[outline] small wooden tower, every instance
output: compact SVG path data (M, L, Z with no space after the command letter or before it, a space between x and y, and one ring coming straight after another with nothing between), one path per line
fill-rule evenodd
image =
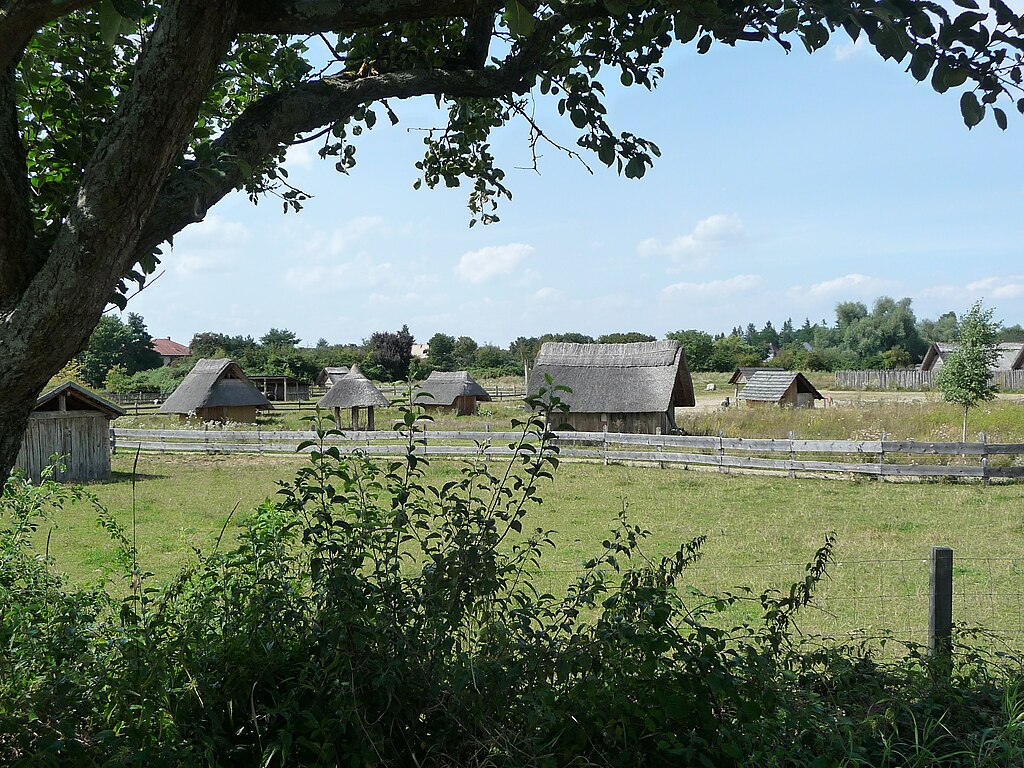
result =
M335 415L335 424L341 429L341 408L351 408L351 429L360 430L359 409L367 408L367 430L374 430L374 407L385 407L389 405L387 398L362 374L357 365L353 365L349 372L339 379L316 405L320 408L331 408Z
M67 382L40 396L29 421L24 440L15 465L24 470L33 482L40 482L43 469L51 464L51 455L58 454L66 470L54 472L52 479L74 481L108 479L111 471L110 421L126 413L121 408L79 385L72 382Z

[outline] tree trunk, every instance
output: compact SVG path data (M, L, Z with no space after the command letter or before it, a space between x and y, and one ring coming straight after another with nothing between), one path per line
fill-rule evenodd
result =
M966 443L967 439L968 417L969 407L965 405L964 410L963 421L962 438L962 442Z
M12 470L22 444L29 417L35 405L36 397L30 393L17 403L7 402L0 409L0 487L4 483Z

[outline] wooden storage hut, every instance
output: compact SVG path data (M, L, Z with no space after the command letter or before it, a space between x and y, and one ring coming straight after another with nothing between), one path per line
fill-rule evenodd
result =
M560 392L556 393L570 408L569 413L558 418L578 431L604 431L649 434L666 434L676 429L674 409L678 407L691 407L695 405L693 386L682 346L675 340L617 344L587 344L547 342L542 345L528 382L528 392L534 396L546 383L546 376L550 376L553 384L571 387L572 393Z
M746 384L752 374L759 371L766 370L775 370L775 369L760 367L738 367L729 379L729 384L734 385L734 396L738 399L740 387Z
M814 400L823 399L821 394L801 372L774 370L762 370L753 373L737 399L746 401L748 405L771 404L783 406L814 408Z
M126 414L123 409L73 382L67 382L41 395L29 420L24 440L15 465L24 470L33 482L39 482L43 469L51 464L51 454L59 454L66 470L54 472L53 480L96 480L109 478L111 469L110 421Z
M476 413L478 401L490 402L492 398L466 371L452 372L433 371L428 377L413 393L413 403L424 407L426 411L453 413L457 415L470 415Z
M348 374L350 369L345 366L332 366L321 369L315 380L315 386L328 390L340 381L344 376Z
M317 408L332 409L335 415L335 424L341 429L341 409L351 409L351 429L356 430L360 429L359 412L361 408L367 408L367 420L366 429L374 430L374 407L388 407L389 402L376 386L362 374L357 365L353 365L350 371L335 384L317 403Z
M159 412L179 414L183 420L193 414L205 421L252 423L256 422L257 410L273 408L268 400L246 376L238 364L229 359L201 359L160 407Z

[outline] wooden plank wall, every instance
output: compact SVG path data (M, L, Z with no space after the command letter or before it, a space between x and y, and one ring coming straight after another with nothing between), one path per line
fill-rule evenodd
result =
M84 480L107 479L110 474L110 432L108 419L101 413L90 411L52 411L32 413L16 466L25 470L34 483L40 480L43 469L51 464L51 455L55 453L64 457L66 471L54 473L53 480Z
M836 371L836 388L840 390L877 389L929 390L934 388L935 371L901 370L860 370L856 371ZM993 382L1003 391L1015 391L1024 390L1024 370L998 371L993 374Z

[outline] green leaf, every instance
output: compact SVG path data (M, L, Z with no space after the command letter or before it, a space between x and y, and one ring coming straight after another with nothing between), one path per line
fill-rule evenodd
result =
M1002 130L1006 130L1008 125L1006 113L1000 108L994 106L993 113L998 127Z
M983 120L985 112L985 107L981 105L973 91L967 91L962 96L960 102L961 111L965 125L969 128L972 128Z
M123 18L131 20L139 20L145 15L145 3L141 0L111 0L112 4Z
M504 15L505 20L510 32L517 37L525 37L531 34L536 26L537 20L518 0L513 0L507 6Z
M921 46L914 51L910 65L910 70L915 79L919 81L924 81L928 76L934 61L935 54L931 46Z
M123 18L112 0L105 0L99 7L99 19L102 39L108 45L113 45L119 35Z

